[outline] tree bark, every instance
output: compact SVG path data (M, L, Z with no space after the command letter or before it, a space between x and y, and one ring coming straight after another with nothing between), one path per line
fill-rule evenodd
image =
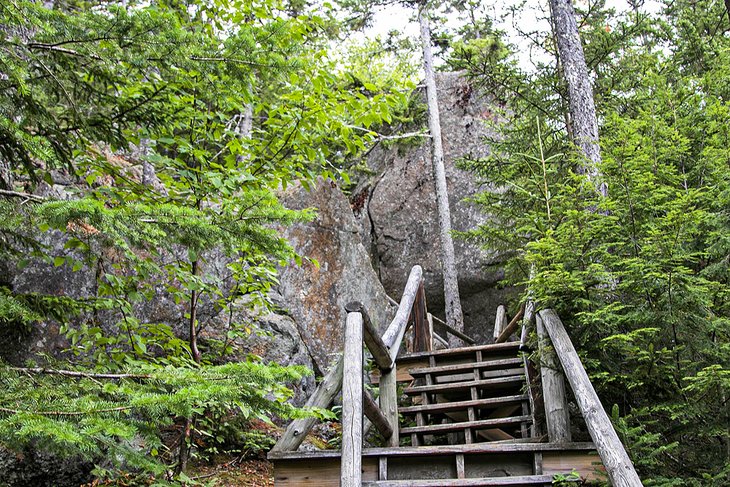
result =
M601 196L607 197L607 187L605 183L598 181L600 176L598 167L601 162L601 157L598 134L598 124L592 88L575 18L575 13L571 0L550 0L551 16L564 78L568 87L569 109L574 142L581 150L585 157L584 165L578 169L591 180Z
M432 159L440 227L440 235L444 289L446 324L459 331L463 331L463 314L460 301L455 260L454 246L451 234L451 226L450 211L445 171L440 122L433 64L433 57L431 47L431 38L427 8L425 4L419 9L419 18L424 62L425 80L428 106L429 124L432 146ZM463 346L462 340L452 334L449 340L451 347Z

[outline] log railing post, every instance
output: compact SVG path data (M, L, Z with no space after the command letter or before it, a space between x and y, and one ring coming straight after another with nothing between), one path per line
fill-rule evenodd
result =
M502 332L506 328L508 324L506 308L505 306L500 304L497 308L496 312L495 319L493 334L494 339L496 344Z
M432 339L431 332L428 321L427 312L425 291L423 281L421 281L419 286L413 306L412 316L414 325L413 336L413 351L416 352L428 351L432 350Z
M399 432L397 394L397 367L395 364L390 370L382 373L379 383L379 405L381 410L392 427L392 433L389 439L387 437L388 446L395 447L399 446Z
M553 310L547 309L538 313L550 338L586 423L588 430L606 470L611 484L616 487L641 487L642 484L626 451L618 436L593 387L576 351L560 319Z
M536 318L540 360L540 371L548 436L550 442L571 442L570 422L564 378L553 349L550 343L550 339L545 329L540 314Z
M361 487L361 477L363 413L363 319L360 312L352 312L347 314L347 320L345 329L343 357L344 361L342 391L343 396L342 405L342 436L341 459L341 487Z
M362 344L364 340L381 370L381 383L380 408L392 428L393 432L388 440L392 446L398 446L398 418L395 362L415 300L422 282L422 268L416 264L411 271L395 316L382 336L379 336L362 305L356 302L357 312L350 314L359 316L361 325L357 340L348 339L346 330L345 346L355 343L360 353L360 368L362 371ZM337 394L343 387L343 371L346 361L344 353L335 366L326 375L315 391L307 401L305 407L314 408L328 408ZM292 421L271 452L275 455L280 452L297 450L317 419L313 416ZM361 439L364 422L362 418L362 391L357 401L361 411L359 416L360 426L354 425L354 430L360 431ZM343 430L345 421L343 404Z

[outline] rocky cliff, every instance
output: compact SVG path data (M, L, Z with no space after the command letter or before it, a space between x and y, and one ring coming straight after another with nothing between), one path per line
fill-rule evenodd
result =
M351 194L350 202L333 182L320 181L309 191L295 184L281 194L282 201L291 208L317 208L318 214L314 221L281 229L300 255L317 260L319 267L306 260L303 266L289 265L280 270L280 283L272 297L282 311L258 315L247 309L244 302L235 308L234 316L223 316L212 306L202 306L200 318L211 321L208 334L224 333L231 320L250 321L266 333L241 340L241 353L253 353L284 364L301 364L322 373L341 348L346 303L352 300L362 300L380 328L386 326L392 312L385 293L398 300L411 266L419 263L424 269L429 309L437 315L443 315L442 281L438 241L438 224L430 159L430 145L425 138L425 143L416 147L376 148L369 156L370 176L363 178ZM465 199L482 189L471 174L457 168L455 164L462 156L479 157L489 153L481 138L490 130L488 124L494 117L490 97L476 91L458 73L441 73L437 80L444 138L445 157L454 230L467 230L487 217ZM499 288L501 256L456 239L456 255L467 333L483 341L490 340L496 306L507 299L513 291ZM76 271L35 260L22 270L2 262L2 282L21 292L36 292L79 297L89 295L95 291L95 269ZM0 357L18 364L32 352L60 350L67 345L58 332L57 323L41 323L32 333L0 336ZM180 309L170 304L163 289L154 300L139 305L139 318L143 321L158 322L180 327ZM63 197L72 181L59 175L54 186L40 188L44 195ZM211 254L207 261L214 274L225 274L225 261ZM46 234L45 242L61 251L64 243L61 234ZM300 385L297 396L301 402L314 384L311 379Z
M387 292L397 298L404 285L410 266L420 264L424 270L429 310L443 318L443 289L434 180L432 175L430 142L424 138L424 143L414 148L391 147L374 149L367 160L372 175L361 180L352 195L357 217L363 229L364 245L370 249L373 264ZM490 151L482 140L490 133L489 122L495 122L494 102L489 96L476 90L458 73L439 73L436 79L442 127L445 162L453 229L459 231L468 230L488 219L482 210L466 200L483 189L473 175L456 167L457 160L466 157L485 157ZM456 238L455 249L460 289L467 333L483 341L490 340L497 305L508 299L515 291L500 287L502 255L481 249L475 245Z

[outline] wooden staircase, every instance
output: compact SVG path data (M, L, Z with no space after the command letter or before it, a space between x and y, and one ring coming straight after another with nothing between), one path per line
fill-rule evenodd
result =
M518 354L519 342L506 343L404 354L397 358L397 382L403 386L399 404L399 434L401 446L362 449L362 486L517 486L550 485L555 474L569 474L574 468L585 480L602 478L600 462L592 443L566 443L558 445L544 442L533 436L534 420L523 360ZM269 455L275 464L275 486L340 486L340 451L321 451L317 452L280 452ZM374 384L380 383L378 374L371 377Z
M343 392L342 450L296 451L314 422L312 418L292 422L269 456L275 466L275 486L414 486L550 486L556 476L575 480L605 482L607 473L612 485L634 487L641 485L629 461L630 472L626 474L626 462L615 449L625 453L613 430L604 433L603 418L585 417L597 448L592 442L569 442L569 431L560 431L561 421L548 419L547 424L540 424L543 414L536 415L536 408L550 416L557 410L567 422L567 402L542 406L542 399L533 395L538 379L520 348L521 342L509 342L431 351L432 322L427 318L420 269L417 265L412 272L395 318L382 336L370 322L366 311L357 303L349 304L343 357L324 379L306 405L326 408L341 388ZM379 389L378 405L363 387L362 350L363 341L371 352L377 368L370 376L370 382ZM363 439L371 425L377 429L386 446L363 448ZM412 348L427 350L408 353L399 352L408 321L413 328ZM554 395L552 381L543 374L544 395ZM596 409L578 399L581 409ZM372 422L363 421L363 414Z
M462 443L469 444L481 441L527 439L531 437L530 428L534 422L529 404L529 397L526 393L526 379L523 359L517 356L519 343L507 343L407 354L398 359L398 368L407 370L407 375L402 378L410 383L403 391L411 404L399 406L399 412L410 425L400 428L400 437L409 436L411 445Z

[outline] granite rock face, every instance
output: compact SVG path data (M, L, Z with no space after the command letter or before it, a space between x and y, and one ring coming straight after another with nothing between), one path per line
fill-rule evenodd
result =
M315 221L296 224L284 230L285 235L299 254L318 261L319 267L307 261L300 267L291 265L281 270L279 291L290 314L298 324L301 335L319 371L323 371L331 364L334 354L341 353L346 315L344 308L349 301L361 301L368 311L374 324L383 331L393 316L383 287L373 269L369 255L362 243L361 229L354 216L347 198L333 182L320 180L309 192L300 185L292 186L280 196L285 206L293 209L316 208L318 212Z
M353 204L364 234L364 243L370 250L374 265L387 292L395 298L399 297L411 266L418 263L423 267L429 310L443 318L443 278L441 267L438 217L432 168L430 142L426 138L422 145L405 150L397 147L373 150L367 162L374 175L360 182L353 194ZM438 73L436 80L442 128L446 171L453 230L468 230L487 220L488 216L475 205L464 200L483 190L473 174L456 167L456 162L463 157L477 158L486 156L489 151L482 138L490 133L489 123L496 120L494 100L473 88L459 73ZM496 307L510 296L512 289L499 289L499 282L503 275L500 265L504 257L496 252L486 251L473 244L455 239L455 250L460 291L465 317L465 331L480 341L487 341L492 332Z
M92 473L93 463L77 458L63 458L39 450L27 449L20 453L9 451L0 445L0 487L56 486L61 487L74 487L91 482L94 480Z
M278 289L270 296L281 311L261 313L248 309L243 298L235 305L233 313L221 313L210 300L201 299L198 312L201 323L207 323L202 339L224 337L232 323L245 323L259 332L239 341L236 358L254 354L266 361L275 361L283 365L303 365L318 372L324 371L330 364L332 356L341 352L345 316L344 305L355 300L363 302L377 325L384 329L391 317L391 308L362 242L361 230L354 217L349 201L335 184L329 181L320 181L308 191L298 184L292 185L280 195L283 203L292 209L317 208L316 220L279 229L299 254L318 261L319 267L306 260L302 266L290 265L280 269ZM74 273L68 266L55 267L53 263L34 260L21 269L8 262L0 263L0 283L22 293L33 293L80 298L95 296L97 268L84 268ZM0 338L0 358L19 366L28 358L39 352L58 354L69 345L59 332L60 324L50 321L36 325L31 330L3 334ZM162 323L170 325L178 336L186 337L185 303L175 303L173 297L160 284L154 299L135 304L135 315L141 322ZM206 255L203 272L218 277L227 290L233 285L226 281L228 259L213 250ZM61 232L50 232L39 236L52 255L63 255L66 238ZM314 379L308 379L296 387L295 403L302 403L311 392ZM111 311L100 314L101 321L112 329L119 318Z

